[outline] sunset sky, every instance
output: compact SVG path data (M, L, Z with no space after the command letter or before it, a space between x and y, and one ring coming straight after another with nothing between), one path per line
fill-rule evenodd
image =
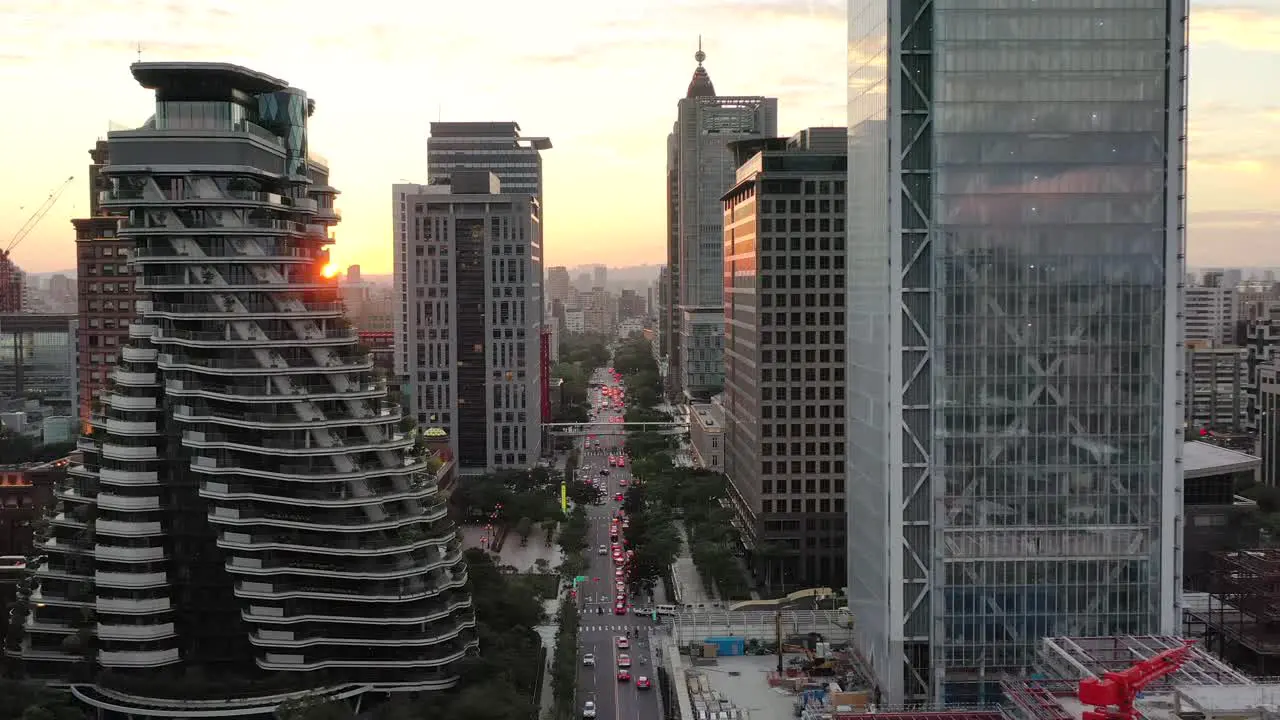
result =
M358 262L369 273L389 272L391 261L389 201L392 183L425 181L429 121L516 120L527 134L550 136L556 148L545 154L546 258L549 264L607 263L615 266L663 261L665 139L693 70L698 34L702 34L710 74L720 94L755 94L779 97L779 130L786 135L810 125L845 124L845 10L843 0L561 0L395 1L281 3L241 0L166 2L158 0L0 0L0 83L6 112L0 113L0 243L5 244L34 208L70 174L77 180L15 255L19 265L33 273L74 268L74 239L69 219L87 213L87 150L113 126L138 126L153 113L153 97L128 74L140 43L143 61L188 60L235 62L286 80L306 91L319 105L310 125L311 148L329 159L343 217L333 255L340 266ZM1280 265L1280 16L1280 0L1255 0L1255 4L1197 0L1192 17L1190 263L1198 265Z

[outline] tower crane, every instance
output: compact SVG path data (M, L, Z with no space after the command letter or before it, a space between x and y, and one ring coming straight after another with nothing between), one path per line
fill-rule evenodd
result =
M1082 720L1137 720L1140 716L1134 705L1137 695L1148 685L1179 670L1187 660L1196 641L1184 640L1183 645L1166 650L1148 659L1143 660L1124 670L1105 672L1101 678L1093 677L1084 678L1079 682L1078 699L1083 703L1094 707L1082 714Z
M6 257L29 235L51 209L73 180L75 176L70 176L54 189L47 198L18 229L4 248L0 252L0 256Z
M0 312L20 312L22 308L22 282L17 268L9 255L34 229L53 207L74 179L74 175L69 177L54 189L45 200L17 230L6 245L0 249Z

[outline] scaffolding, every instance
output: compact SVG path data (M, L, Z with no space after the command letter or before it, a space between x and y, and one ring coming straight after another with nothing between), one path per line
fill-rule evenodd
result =
M1201 625L1205 645L1225 660L1257 676L1272 676L1280 674L1280 551L1274 548L1214 553L1211 563L1207 601L1184 612L1189 623Z

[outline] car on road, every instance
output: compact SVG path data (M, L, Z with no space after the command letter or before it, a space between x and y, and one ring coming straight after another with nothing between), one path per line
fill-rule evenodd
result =
M614 609L614 615L626 615L627 611L625 603L620 602L615 604Z
M629 668L631 665L631 660L628 654L620 654L617 659L618 667L621 668Z
M582 717L589 719L597 717L597 712L595 704L593 701L586 701L583 706Z
M651 688L651 684L649 679L645 676L637 676L635 683L635 687L640 690L649 689Z
M616 502L624 502L625 499L623 494L621 493L617 493L614 498Z
M619 566L624 565L626 561L625 558L620 555L615 555L613 558L614 563Z
M615 582L615 590L620 594L625 593L626 589L625 583L621 582Z
M624 487L628 486L627 485L627 479L625 478L619 478L618 480L619 486Z
M631 678L629 671L625 670L619 670L616 675L618 682L629 682Z
M604 556L610 553L605 545L600 545L598 549L598 555Z
M583 654L583 666L588 667L594 667L596 663L594 654L590 653Z
M651 609L633 606L632 611L634 615L639 616L647 616L651 614Z
M627 637L620 636L616 638L616 647L619 649L628 649L630 645L629 640Z
M610 473L608 469L606 468L602 468L598 473L602 476L608 476Z
M615 571L615 578L625 578L625 570L622 568L617 568Z

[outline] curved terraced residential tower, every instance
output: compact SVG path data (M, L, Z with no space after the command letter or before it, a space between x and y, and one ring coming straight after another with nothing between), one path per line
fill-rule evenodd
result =
M443 689L456 683L455 663L478 648L460 539L437 492L436 475L400 427L403 415L374 376L372 362L344 317L336 285L327 275L330 229L337 221L326 163L308 152L306 128L315 104L285 82L233 65L196 63L138 63L131 70L142 86L156 91L156 115L140 129L112 133L102 207L121 216L119 235L132 240L137 292L143 297L111 389L82 446L86 459L59 497L64 508L50 526L24 647L30 665L63 662L98 680L76 693L99 708L164 707L165 685L143 690L147 679L176 677L197 666L212 678L224 673L251 686L242 668L255 666L277 694L222 700L266 707L280 701L282 691L327 688L342 692ZM52 642L44 622L73 640Z

